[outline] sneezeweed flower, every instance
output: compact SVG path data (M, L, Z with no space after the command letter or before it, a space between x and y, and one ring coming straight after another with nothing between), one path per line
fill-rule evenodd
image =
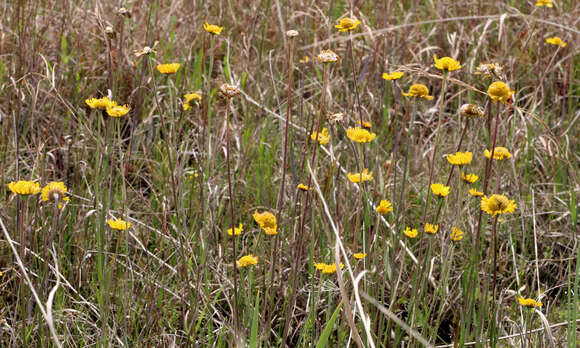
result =
M550 43L549 44L561 46L562 48L566 47L567 43L563 41L562 40L562 39L556 36L554 37L548 38L546 39L546 43Z
M373 126L372 125L371 123L367 121L362 121L362 123L360 119L359 121L358 119L357 124L363 128L365 128L369 129Z
M17 182L12 182L8 183L8 187L12 193L14 193L20 195L31 195L36 194L40 192L40 188L39 183L31 181L19 181Z
M310 58L309 57L305 55L302 60L301 58L299 61L300 64L305 64L310 62Z
M393 210L392 203L387 200L381 200L379 206L378 206L375 208L377 212L378 213L382 215L389 213L387 212L392 212Z
M253 216L254 219L265 232L268 235L277 235L277 221L275 216L271 213L267 211L260 213L256 210Z
M404 72L395 71L391 73L383 73L382 76L383 79L391 81L392 80L396 80L401 78L404 74Z
M456 152L455 154L451 154L447 156L447 160L450 164L460 166L462 166L470 164L472 160L472 152Z
M552 0L537 0L537 4L536 2L535 6L540 7L545 6L549 8L551 8L553 7Z
M70 198L66 196L67 188L63 182L51 182L41 189L41 198L44 203L50 201L55 202L70 201ZM60 203L59 208L63 206Z
M517 206L514 200L509 200L505 195L501 194L494 194L489 197L485 196L481 199L481 210L494 217L499 214L513 213Z
M313 188L306 186L308 185L305 185L301 183L299 184L298 184L297 188L303 191L313 190L311 189Z
M460 114L469 118L481 118L485 117L484 109L477 105L473 104L463 104L460 108L459 110Z
M116 102L111 102L111 103L106 109L107 114L111 117L116 117L116 118L125 116L130 110L130 108L127 104L123 105L119 105L118 106Z
M404 231L405 236L412 239L417 237L418 233L417 229L408 227L406 227L406 229Z
M326 265L325 263L316 263L315 262L314 267L319 270L323 270Z
M337 62L340 58L336 53L331 50L323 50L318 54L317 58L320 62L325 63L330 63Z
M506 103L511 97L515 92L509 88L504 82L499 81L495 81L489 86L487 91L488 95L492 100L493 102L497 102Z
M222 96L228 99L234 98L235 97L241 93L241 90L236 86L225 83L220 86L219 91Z
M243 256L238 260L236 262L237 267L240 268L247 267L252 265L256 265L258 262L258 257L253 256L252 254L248 254L248 255Z
M319 133L315 131L311 134L311 138L313 141L317 140L321 146L322 145L326 144L329 142L330 136L328 132L327 128L323 128L321 132Z
M413 97L422 98L428 100L433 100L434 97L429 95L429 91L427 87L423 84L413 84L409 89L407 93L403 92L402 95L408 97Z
M439 226L435 224L427 223L426 224L424 229L425 233L430 234L435 234L438 230Z
M243 231L243 225L241 222L238 227L234 227L234 231L232 234L232 230L231 228L227 229L228 236L229 235L240 235Z
M161 64L157 65L157 70L162 74L168 75L171 74L175 74L179 69L181 64L179 63L170 63L168 64Z
M463 172L462 171L461 176L462 180L467 183L469 183L471 184L476 182L479 178L480 177L475 174L471 174L473 173L466 174Z
M479 191L476 189L473 188L469 190L470 195L474 196L475 197L483 196L484 194L484 193Z
M339 29L339 32L345 32L353 30L362 22L352 18L342 18L339 20L339 24L335 25L335 28Z
M531 298L528 298L518 297L518 301L521 306L528 308L534 308L543 306L543 304L541 301L537 301Z
M359 259L364 259L367 255L367 253L354 253L353 256L356 259L361 260Z
M107 220L107 224L108 224L110 228L120 231L124 231L131 227L131 222L127 222L119 218L116 218L114 219Z
M485 77L494 77L498 79L503 80L505 79L505 75L503 71L503 67L500 64L496 63L480 63L480 64L477 68L475 73L474 74L478 75L482 75Z
M446 186L440 183L435 183L430 185L430 187L434 195L441 197L443 197L447 196L450 192L450 187L448 186Z
M332 263L334 264L325 264L321 271L322 271L323 274L332 274L336 273L337 269L337 267L336 263ZM344 268L344 264L342 263L340 263L340 269L342 269Z
M101 98L90 98L85 100L85 102L91 109L95 109L104 110L112 104L112 102L108 97L105 97Z
M220 27L216 25L212 24L210 24L207 22L205 22L203 26L203 27L205 31L215 35L220 35L224 27Z
M185 101L184 100L183 110L186 111L190 109L191 107L191 102L193 101L197 101L197 102L201 101L201 95L197 93L188 93L184 95Z
M365 129L362 129L358 127L354 128L349 128L346 132L347 136L351 141L361 143L367 143L375 139L376 138L376 134L370 132Z
M373 172L369 172L368 169L364 168L362 173L347 173L348 180L353 183L358 183L373 180Z
M462 231L458 228L454 226L452 229L451 236L450 234L450 239L455 242L459 241L463 239L463 231Z
M494 160L499 160L508 159L512 157L512 156L508 149L504 147L495 147L493 156ZM489 150L485 150L484 152L484 156L489 159L491 156L491 151Z
M450 57L444 57L440 59L438 59L436 54L434 54L433 58L435 63L436 64L434 64L437 69L450 72L458 70L461 68L460 62Z

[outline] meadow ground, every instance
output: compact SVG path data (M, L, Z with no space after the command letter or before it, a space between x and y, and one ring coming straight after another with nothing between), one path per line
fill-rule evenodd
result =
M419 347L578 347L580 340L578 213L580 147L579 2L574 0L446 1L183 0L71 1L18 0L1 2L0 71L0 347L169 347L180 346L253 347Z

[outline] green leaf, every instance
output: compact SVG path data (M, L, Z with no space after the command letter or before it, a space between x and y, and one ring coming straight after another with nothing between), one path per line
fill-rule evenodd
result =
M259 347L258 334L258 328L259 324L258 320L259 316L259 305L260 293L258 292L256 296L251 329L250 343L249 347L251 348L255 348Z
M341 301L333 313L331 317L327 323L325 328L320 337L316 345L316 348L322 348L327 346L328 340L333 330L334 324L335 323L339 313L342 305L342 301Z

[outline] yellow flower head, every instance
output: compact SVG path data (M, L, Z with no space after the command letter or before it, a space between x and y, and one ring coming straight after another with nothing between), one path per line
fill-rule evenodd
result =
M107 114L112 117L122 117L124 116L130 111L130 107L127 105L119 105L118 106L116 102L111 102L111 103L106 109Z
M297 187L299 189L303 191L313 190L311 189L313 188L306 186L308 185L305 185L301 183L299 183Z
M323 50L318 54L317 58L320 62L325 63L329 63L336 62L339 60L339 56L334 52L331 50Z
M308 56L304 56L302 60L301 58L299 61L300 64L305 64L310 62L310 58Z
M363 128L365 128L369 129L373 126L372 125L370 122L358 120L357 123L357 124Z
M168 64L161 64L157 65L157 70L162 74L175 74L179 69L181 64L179 63L170 63Z
M67 201L71 198L67 197L66 198L67 188L63 182L51 182L42 188L41 194L41 198L43 202L51 201L56 202L63 201Z
M101 98L94 98L86 99L85 102L91 109L98 109L103 110L110 106L112 102L109 98L105 97Z
M240 268L241 268L257 264L258 262L258 257L255 257L251 254L249 254L242 257L238 260L236 262L237 267Z
M351 141L361 143L367 143L375 139L376 138L376 134L370 132L365 129L362 129L358 127L354 128L349 128L346 132L347 136Z
M459 241L463 239L463 231L462 231L458 228L454 226L451 233L450 238L453 241Z
M483 192L477 191L478 190L473 188L469 190L470 195L471 195L475 197L483 196L484 194Z
M265 232L268 235L277 235L277 221L275 216L271 213L267 211L260 213L256 210L253 216L254 219Z
M423 84L413 84L406 93L404 92L403 91L402 96L423 98L429 100L433 100L434 97L429 95L429 91L427 87Z
M476 174L466 174L463 172L462 171L461 176L462 180L467 183L469 183L471 184L476 182L479 178Z
M184 95L185 101L184 100L183 110L186 111L191 108L191 102L193 101L197 101L197 102L201 101L201 95L197 93L189 93Z
M514 200L509 200L505 195L501 194L494 194L489 197L485 196L481 199L481 209L488 214L494 216L494 217L499 214L513 213L517 206Z
M216 25L212 24L210 24L207 22L205 22L203 26L203 27L205 31L215 35L220 35L224 27L220 27Z
M553 7L552 0L537 0L537 4L536 2L535 6L540 7L545 6L549 8L551 8Z
M545 42L554 45L558 45L562 47L566 47L567 43L563 41L562 40L562 39L556 36L555 37L547 38Z
M456 154L451 154L447 156L447 159L450 164L455 165L461 166L470 164L472 160L472 152L456 152Z
M436 54L433 56L435 64L434 64L437 69L451 72L454 71L459 70L461 67L460 62L455 60L452 58L448 57L444 57L440 59L438 59Z
M406 227L406 229L404 231L405 236L412 239L417 237L418 233L417 229L408 227Z
M355 19L351 18L342 18L339 20L339 24L335 25L335 28L339 29L340 32L344 32L354 30L361 22Z
M493 156L494 160L499 160L508 159L512 157L512 156L508 149L504 147L495 147ZM489 159L491 156L491 151L489 150L485 150L484 152L484 156Z
M504 82L499 81L495 81L489 86L487 91L489 96L493 102L498 102L506 103L511 97L515 92L509 88Z
M435 234L438 230L439 226L435 224L427 223L426 222L425 229L425 233L430 234Z
M127 229L131 226L131 223L130 223L118 218L114 218L116 219L107 220L108 225L114 230L123 231Z
M485 115L484 111L480 106L473 104L463 104L460 108L459 110L460 114L469 118L480 118L485 117Z
M450 187L448 186L446 186L440 183L435 183L430 185L430 187L434 195L441 197L443 197L447 196L450 192Z
M332 274L336 272L337 271L337 267L336 263L332 263L334 264L324 264L324 266L321 270L323 274ZM344 268L344 264L342 263L340 263L340 268L342 269Z
M527 308L534 308L543 306L542 302L541 301L537 301L531 298L528 298L518 297L518 301L520 304L521 305Z
M354 253L353 256L356 259L364 259L367 255L367 253Z
M379 206L378 206L375 208L377 212L378 213L382 215L383 215L389 212L393 211L392 203L387 200L381 200Z
M323 270L326 265L325 263L316 263L315 262L314 267L319 270Z
M384 73L382 74L382 78L386 80L396 80L401 78L404 74L404 72L403 72L396 71L389 74L390 73Z
M319 144L322 145L326 144L328 143L330 138L327 128L323 128L321 132L320 133L316 132L314 132L311 134L311 138L314 142L314 140L318 140Z
M12 192L19 195L30 195L37 194L40 190L40 188L39 183L31 181L19 181L17 182L12 182L8 183L8 187L10 190Z
M364 168L362 173L347 173L348 180L353 183L358 183L373 180L373 172L369 172L368 169Z
M229 235L240 235L243 231L243 225L241 222L238 227L234 227L234 233L232 233L232 229L231 228L227 229L228 236Z

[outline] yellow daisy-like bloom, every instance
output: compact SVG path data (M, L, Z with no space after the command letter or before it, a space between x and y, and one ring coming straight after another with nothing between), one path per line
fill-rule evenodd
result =
M547 38L545 42L554 45L558 45L562 47L566 47L567 43L563 41L562 40L562 39L556 36L555 37Z
M119 218L114 218L116 219L107 220L107 222L110 227L111 228L115 230L122 231L126 230L126 229L130 228L131 224L131 223L125 221Z
M323 274L334 274L337 270L337 266L334 262L333 264L325 264L321 271L322 271ZM342 269L344 268L344 264L342 263L340 263L340 268Z
M404 72L403 72L396 71L389 74L390 73L383 73L382 76L383 79L391 81L391 80L395 80L400 79L403 75L404 77Z
M224 27L220 27L216 25L212 24L210 24L207 22L205 22L203 26L203 27L205 31L215 35L220 35Z
M426 223L425 228L425 233L430 234L434 234L438 231L439 227L438 225L429 223Z
M106 109L107 114L112 117L122 117L126 115L130 110L130 107L127 105L117 105L116 102L111 102L111 103Z
M463 239L463 231L462 231L458 228L454 226L451 233L450 238L453 241L459 241Z
M186 111L190 109L191 107L191 102L194 101L200 102L201 100L201 95L197 93L189 93L184 95L185 101L184 100L183 110Z
M470 195L471 195L475 197L483 196L484 194L483 192L477 191L478 190L473 188L469 190Z
M243 256L238 260L236 262L237 267L240 268L241 268L257 264L258 262L258 257L254 257L252 254L248 254L248 255Z
M277 221L275 216L271 213L267 211L260 213L256 210L253 216L254 219L265 232L268 235L277 235Z
M499 160L508 159L512 157L512 156L508 149L504 147L495 147L494 150L494 154L493 156L494 160ZM489 150L485 150L484 152L484 156L489 159L491 156L491 151Z
M364 259L367 255L367 253L357 253L353 254L353 256L355 259Z
M368 169L364 168L362 173L347 173L348 180L353 183L358 183L373 180L373 172L369 172Z
M326 144L329 142L330 136L328 132L327 128L323 128L321 132L319 133L314 131L311 135L311 138L313 141L317 140L321 146L322 145Z
M309 62L310 62L310 58L308 56L304 56L304 58L299 60L300 65L301 64L305 64Z
M440 183L435 183L430 185L430 187L434 195L441 197L443 197L447 196L450 192L450 187L448 186L446 186Z
M541 301L537 301L531 298L524 298L520 296L518 299L519 304L527 308L534 308L543 306L543 305Z
M392 203L387 200L381 200L379 206L378 206L375 208L377 212L378 213L382 215L383 215L389 212L392 212L393 210Z
M448 71L450 72L458 70L461 68L460 62L453 59L454 58L448 57L444 57L440 59L438 59L436 54L434 54L433 58L435 63L435 67L440 70Z
M407 93L403 92L402 95L408 97L416 97L425 99L429 100L433 100L434 97L429 95L429 91L427 87L423 84L412 84Z
M487 92L489 96L493 102L498 102L506 103L511 97L514 93L514 91L509 89L508 85L503 82L499 81L494 81L488 88Z
M417 237L418 233L417 229L412 228L408 227L405 228L404 233L407 237L412 239Z
M545 6L551 8L553 7L552 0L538 0L535 6L540 7Z
M12 192L19 195L30 195L37 194L40 190L40 188L39 183L31 181L19 181L17 182L12 182L8 183L8 187L10 190Z
M63 182L51 182L41 189L41 198L43 202L54 201L52 202L67 201L71 200L68 196L66 198L67 188Z
M363 128L365 128L370 129L372 126L370 122L358 120L357 123L357 124Z
M103 110L110 106L112 102L109 98L105 97L101 98L94 98L86 99L85 102L91 109L98 109Z
M339 60L339 56L334 52L331 50L324 50L322 51L321 51L317 57L317 58L320 62L327 63L337 62Z
M342 18L339 20L339 24L335 25L335 28L339 29L340 32L344 32L354 30L361 22L355 19L351 18Z
M303 191L313 190L311 189L313 188L306 186L308 185L305 185L301 183L299 183L297 187L299 189Z
M232 229L231 228L227 229L228 236L229 235L240 235L243 231L243 224L241 223L240 222L239 226L234 228L234 233L232 233Z
M472 160L472 152L456 152L455 154L451 154L447 156L447 160L450 164L455 165L461 166L470 164Z
M325 263L316 263L315 262L314 267L319 270L323 270L326 265Z
M462 171L461 176L462 180L466 182L471 184L476 182L479 178L476 174L471 174L473 173L466 174L463 172Z
M459 110L460 114L469 118L481 118L485 117L484 109L477 105L473 104L463 104L460 108Z
M490 215L495 216L499 214L513 213L517 206L514 200L509 200L505 195L501 194L494 194L489 197L485 196L481 199L481 209L485 212Z
M179 63L170 63L168 64L161 64L157 65L157 70L162 74L175 74L179 69L181 64Z
M351 141L361 143L367 143L375 139L376 138L376 134L370 132L365 129L362 129L358 127L354 128L349 128L346 132L347 136Z

